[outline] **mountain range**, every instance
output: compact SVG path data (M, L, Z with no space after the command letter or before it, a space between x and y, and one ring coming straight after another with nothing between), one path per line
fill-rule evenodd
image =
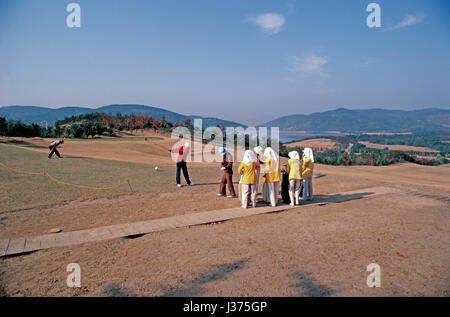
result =
M450 110L431 108L427 109L406 111L400 110L371 109L363 110L351 110L343 108L306 115L301 114L284 116L266 123L262 126L277 126L283 131L298 131L319 132L328 131L351 132L355 133L364 132L450 132Z
M339 109L305 115L301 114L287 115L265 123L259 126L279 127L281 131L299 131L314 132L335 131L352 133L367 132L439 132L450 133L450 110L432 108L412 111L378 109L354 110L339 108ZM58 120L82 114L95 112L111 114L148 115L160 119L164 116L169 122L182 122L188 119L203 118L203 127L220 125L226 127L247 126L238 122L223 120L218 118L184 115L161 108L142 105L128 104L130 105L110 105L97 108L73 107L66 107L55 109L33 106L12 106L0 107L0 117L4 117L8 120L19 120L25 123L33 123L53 125Z
M44 126L46 121L48 125L53 125L57 120L61 120L67 117L76 116L83 114L97 112L115 115L119 113L123 115L146 115L160 119L164 116L168 122L183 122L188 119L201 118L203 121L203 126L241 126L246 127L243 124L211 117L204 117L192 115L184 115L161 108L149 106L132 104L127 104L121 105L118 104L114 105L110 105L97 108L75 107L66 107L54 109L44 107L30 106L12 106L0 107L0 117L4 117L8 120L19 120L25 123L36 123Z

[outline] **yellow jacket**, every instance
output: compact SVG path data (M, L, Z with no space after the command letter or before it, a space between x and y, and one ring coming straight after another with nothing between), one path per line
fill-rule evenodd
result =
M312 178L313 174L314 163L312 162L310 158L305 158L303 162L302 169L302 177L305 178Z
M238 169L239 174L243 175L241 184L256 184L258 181L258 179L255 171L256 167L256 163L254 162L247 166L244 162L241 162Z
M278 161L274 172L266 173L265 182L278 182L281 180L281 176L279 160ZM271 167L272 161L269 157L266 162L266 170L272 170L270 169Z
M301 166L299 161L295 159L290 159L289 158L287 167L287 171L289 174L289 180L294 179L298 179L299 181L302 177L301 172Z

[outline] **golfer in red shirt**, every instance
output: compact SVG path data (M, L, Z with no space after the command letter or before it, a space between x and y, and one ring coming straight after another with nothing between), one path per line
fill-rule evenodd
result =
M57 149L58 146L64 143L64 140L55 140L57 141L53 141L49 146L50 154L49 152L48 158L50 159L54 153L59 157L57 158L61 158L61 156Z
M176 182L178 187L182 187L181 182L180 175L182 169L184 177L188 186L191 186L192 184L189 178L189 176L186 163L187 157L190 151L190 143L186 142L184 145L176 149L171 149L168 151L178 153L177 161L176 165L177 169L176 174Z

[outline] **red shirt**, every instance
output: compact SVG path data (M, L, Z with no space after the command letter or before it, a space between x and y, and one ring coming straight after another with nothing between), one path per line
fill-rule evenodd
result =
M233 163L228 153L225 155L223 155L222 164L221 162L222 167L225 167L225 172L232 173L233 171L232 169Z
M178 152L178 155L177 162L184 162L186 159L189 152L189 149L185 149L185 147L184 146L178 147L180 148L174 150L174 152Z
M59 140L55 140L57 141L53 141L49 146L49 148L53 148L59 146L62 142Z

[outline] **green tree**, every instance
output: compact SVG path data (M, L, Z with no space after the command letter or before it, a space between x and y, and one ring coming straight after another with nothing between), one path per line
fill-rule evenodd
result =
M70 127L70 133L72 137L77 138L81 138L83 136L84 132L83 126L82 128L81 125L77 124L72 124Z
M0 135L2 136L6 136L8 129L8 123L4 117L0 117Z

